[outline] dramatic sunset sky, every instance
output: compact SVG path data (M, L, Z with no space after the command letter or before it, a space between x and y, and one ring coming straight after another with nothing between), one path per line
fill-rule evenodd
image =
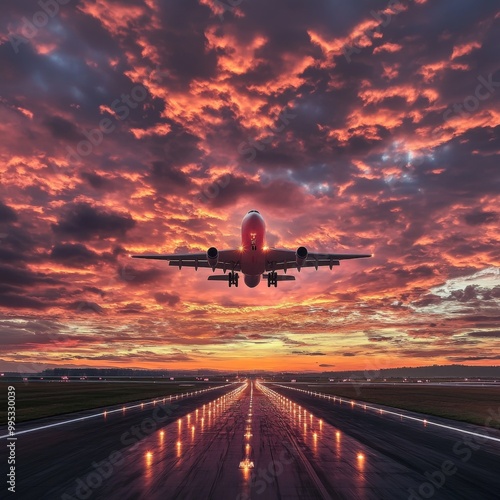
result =
M181 369L345 370L458 363L500 365L500 216L500 9L497 1L434 0L380 1L303 0L69 0L46 0L47 15L37 2L20 0L3 4L0 25L0 369L26 371L61 365ZM206 281L211 270L175 269L162 262L130 261L128 253L204 251L210 246L233 248L239 245L241 219L250 208L260 210L268 225L268 245L294 249L303 244L311 251L374 253L375 258L341 263L340 268L304 269L293 283L280 283L278 288L230 288L224 283Z

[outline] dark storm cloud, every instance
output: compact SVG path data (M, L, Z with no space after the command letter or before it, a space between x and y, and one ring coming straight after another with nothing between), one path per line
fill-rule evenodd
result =
M468 333L467 335L471 337L476 337L491 338L500 339L500 330L492 330L488 331L486 330L484 331L476 331Z
M86 314L88 313L93 314L93 313L97 314L101 314L105 311L100 305L95 302L89 301L75 301L68 305L68 309L74 311L79 314Z
M171 193L176 191L180 187L182 191L189 185L189 178L177 168L168 162L166 161L155 161L154 160L149 178L152 185L161 193Z
M117 310L117 313L122 314L143 314L145 311L145 307L142 305L138 303L130 303L125 305L125 307L122 307Z
M29 95L35 92L39 98L30 103L30 109L34 114L33 123L27 123L25 119L19 128L19 134L29 138L33 149L37 147L48 155L68 154L68 147L74 148L81 141L85 140L89 131L98 129L103 113L102 107L109 107L131 93L140 83L126 76L124 72L131 69L127 64L123 50L97 19L72 8L68 17L57 17L32 40L33 44L43 44L49 38L47 45L56 42L57 47L48 54L37 53L31 43L22 45L19 54L15 54L8 42L0 46L0 65L8 69L3 76L3 88L8 96L21 94ZM156 122L165 104L152 99L143 85L140 91L146 93L146 100L127 108L127 118L125 127L115 116L110 117L115 131L110 135L104 135L104 141L91 149L94 155L109 156L108 149L120 147L118 142L131 139L127 128ZM12 105L25 105L13 96L8 102ZM53 114L46 116L48 109L59 111L64 117ZM46 135L33 132L34 127L44 130ZM117 66L110 65L110 59L115 62Z
M157 192L161 194L186 193L190 185L190 176L186 175L180 168L184 166L194 164L199 164L204 162L204 154L200 147L201 138L190 132L177 123L172 123L170 131L165 135L159 138L154 138L145 140L145 144L154 152L156 159L152 161L145 179Z
M477 300L478 294L477 286L472 285L468 285L465 289L452 291L449 298L451 300L455 300L459 302L467 302Z
M498 221L498 213L494 212L476 211L465 215L465 220L469 225L473 226L492 223Z
M91 57L96 57L103 70L108 73L108 78L101 90L97 90L93 82L101 79L98 68L93 69L85 64L81 53L78 59L67 50L76 42L74 38L69 47L46 56L36 53L31 45L22 45L19 55L14 54L9 44L0 45L0 62L7 70L3 84L9 95L14 94L14 87L18 86L18 92L34 92L34 85L41 102L32 102L32 109L40 109L41 117L43 107L73 111L73 124L67 122L66 118L50 116L43 118L40 123L56 138L73 141L77 139L77 125L89 127L99 121L99 105L109 105L124 92L129 91L134 85L129 79L119 74L114 74L106 63L103 55L99 56L95 53L91 55L85 41L80 44L80 49ZM67 127L67 133L63 130L65 123ZM68 38L71 33L65 33ZM78 108L74 107L77 102ZM18 101L12 100L14 104Z
M414 2L403 2L409 6L407 10L392 17L391 21L383 30L383 38L373 40L375 45L379 46L387 42L395 42L404 41L406 51L414 57L405 59L396 56L398 61L416 66L425 62L447 60L450 56L457 39L465 41L476 38L478 25L494 18L497 8L494 2L483 2L479 4L473 4L465 1L457 2L447 0L438 4L431 2L427 2L423 5L418 5ZM464 59L474 65L473 70L484 66L487 61L492 61L491 55L486 50L480 57L467 55ZM449 90L460 88L461 81L448 86ZM371 53L371 49L369 48L365 51ZM381 53L381 57L386 53Z
M494 328L497 327L500 320L500 315L496 314L490 316L478 314L472 315L467 315L460 318L465 322L470 323L474 323L480 327L487 327L489 326Z
M62 117L58 116L50 116L45 119L44 123L50 131L55 138L70 141L76 141L82 139L76 126L71 122Z
M81 177L87 181L91 187L97 190L102 190L108 192L115 191L119 190L119 183L109 179L102 175L100 175L94 172L82 172Z
M10 250L6 248L0 247L0 261L6 263L25 260L25 256L13 250Z
M252 200L252 205L281 206L279 207L290 206L301 201L305 196L303 191L294 183L286 181L278 180L273 181L265 186L258 182L250 180L241 176L227 175L229 176L219 179L221 185L227 185L227 188L220 189L216 188L217 195L207 199L207 204L217 208L225 207L234 204L240 199L247 199Z
M208 25L211 12L209 8L195 0L174 0L169 2L159 4L160 8L158 15L162 26L162 30L151 30L149 38L150 43L165 47L161 52L160 66L169 73L168 84L185 88L194 78L205 79L210 78L215 75L217 67L217 51L207 49L207 40L203 28Z
M162 139L163 145L164 143L163 149L166 160L176 166L181 166L189 163L193 163L199 161L202 155L202 151L199 148L201 138L193 134L188 132L177 124L173 126L173 130Z
M25 295L13 294L10 293L6 294L0 294L0 306L10 309L22 309L43 310L49 308L50 304L31 297Z
M98 264L101 258L96 252L88 249L84 244L57 244L52 250L50 255L51 259L62 263L71 267L78 267Z
M451 205L456 200L456 196L464 197L469 203L475 200L479 201L480 197L487 194L492 195L497 193L500 186L500 180L495 173L498 165L496 156L483 156L480 163L476 169L471 169L470 165L478 161L473 151L476 147L482 150L483 140L472 148L469 144L461 144L459 139L453 139L446 148L436 149L435 156L439 167L445 170L439 175L429 175L428 165L423 166L417 171L420 175L418 182L426 190L429 197L436 196L439 191L441 199L438 203L442 205L447 204Z
M0 223L9 223L16 222L17 220L17 215L15 211L10 207L1 202L0 203Z
M155 300L160 304L167 304L171 307L172 307L178 304L180 300L180 296L176 294L172 294L165 292L158 292L154 294L154 296Z
M0 224L0 248L1 262L6 263L36 262L43 258L43 254L36 252L50 247L50 241L45 234L39 234L34 228L24 221L17 225L8 224L4 225Z
M74 205L65 211L64 215L57 224L52 224L52 228L55 233L64 237L68 237L86 241L96 238L119 237L125 236L128 231L135 226L135 221L128 215L123 215L108 211L96 208L88 204L82 203Z
M30 292L31 297L42 300L46 303L54 304L58 302L63 303L69 298L81 295L82 292L79 290L75 290L70 287L59 286L57 287L38 287Z
M496 299L500 298L500 286L496 286L491 289L488 289L482 290L484 300L489 300Z
M418 300L416 300L413 304L418 307L426 307L432 305L436 305L440 304L443 300L443 298L439 296L432 294L427 294L423 296Z
M1 283L11 285L24 287L39 284L57 284L61 282L43 273L38 273L24 268L8 266L9 265L0 264L0 269Z
M136 287L148 284L161 281L165 283L167 271L165 268L155 267L140 267L140 263L135 266L128 264L123 268L117 268L117 276L129 285L127 286Z

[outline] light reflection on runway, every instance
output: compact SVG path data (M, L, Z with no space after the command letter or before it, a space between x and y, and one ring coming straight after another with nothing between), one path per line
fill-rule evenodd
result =
M499 433L495 428L486 428L435 418L430 419L413 412L392 409L278 384L259 385L286 417L307 447L306 452L315 459L313 464L324 472L323 481L326 486L331 485L342 498L428 498L435 495L441 499L497 498L500 490L500 478L495 471L500 462ZM317 420L319 429L315 431L316 415L300 407L301 403L318 411L328 422ZM294 393L301 393L300 397L295 398ZM496 414L491 409L490 416ZM305 423L310 424L304 430Z
M405 420L422 424L425 429L428 426L433 426L450 431L456 432L460 434L464 434L495 442L500 443L500 437L496 436L492 436L485 432L477 432L461 428L455 425L448 425L429 419L420 417L412 414L413 412L395 409L391 410L382 408L378 405L373 404L369 405L365 403L353 400L348 400L341 397L314 391L306 390L295 387L286 386L277 383L276 386L289 390L297 391L308 395L324 399L340 405L343 403L348 403L352 409L361 409L371 411L380 415L387 415L393 417L398 417L402 422Z
M159 474L159 470L167 463L171 467L182 468L183 462L183 455L195 449L205 433L211 432L218 421L235 400L237 400L247 385L243 386L207 404L203 405L192 412L177 420L176 432L172 432L169 426L164 427L156 432L157 440L156 444L141 444L139 448L148 448L143 453L145 458L144 463L145 490L149 487L147 479L153 475Z
M62 440L60 427L40 430L38 451L29 457L26 441L23 456L29 458L30 476L23 480L26 491L37 491L37 499L79 497L74 491L82 484L96 484L91 489L92 498L147 499L207 498L235 500L287 498L291 499L342 498L378 499L383 498L407 498L409 489L417 490L426 479L424 471L434 470L450 457L455 441L451 438L444 439L435 427L425 427L427 422L405 419L402 426L400 418L381 408L371 409L351 400L336 400L249 381L211 401L207 397L183 406L184 410L170 406L171 416L149 432L143 427L152 419L151 407L123 413L104 414L97 426L89 428L88 421L76 421ZM484 444L484 449L475 451L469 465L460 463L460 472L449 478L439 493L439 498L470 498L475 491L482 498L496 498L490 493L499 489L492 486L497 474L492 462L499 457ZM118 449L122 459L113 468L113 473L100 478L96 474L94 463L111 456ZM142 436L121 447L124 434L130 439L135 429L142 429ZM57 450L52 449L55 437Z
M314 466L323 470L325 475L322 479L324 486L331 491L338 490L328 479L328 475L333 473L336 478L342 477L344 488L347 483L351 492L357 492L356 496L361 494L365 485L365 473L370 464L366 464L370 456L377 457L374 453L354 439L342 435L340 430L322 420L293 401L261 384L256 385L264 393L275 406L284 422L290 425L295 434L300 436L300 444L305 450L306 457Z
M416 469L381 452L375 447L363 443L337 426L317 415L311 407L305 407L263 384L250 381L237 389L210 402L201 405L172 424L165 426L126 452L123 469L98 491L103 496L167 498L209 497L213 498L270 499L283 497L294 498L400 498L411 489L418 489L423 477ZM360 410L364 413L371 411L354 401L337 398L333 401L323 398L347 412ZM376 407L376 414L391 416L387 411ZM441 498L453 498L442 492Z
M124 462L120 470L98 489L101 497L138 498L207 498L250 499L257 494L261 500L281 498L281 491L286 492L288 497L309 499L320 498L308 474L301 471L302 464L291 458L282 441L289 441L288 435L282 433L274 406L269 404L267 396L259 390L255 391L255 383L249 382L209 403L204 404L172 423L165 426L124 453ZM290 459L281 464L278 457ZM282 469L287 464L287 471Z

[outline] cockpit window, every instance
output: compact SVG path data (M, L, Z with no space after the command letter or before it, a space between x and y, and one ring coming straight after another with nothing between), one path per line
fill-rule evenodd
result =
M258 213L259 215L260 212L256 210L251 210L247 213Z

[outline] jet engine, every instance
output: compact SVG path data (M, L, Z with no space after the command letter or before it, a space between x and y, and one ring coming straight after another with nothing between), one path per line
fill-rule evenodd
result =
M301 268L304 264L307 258L308 254L308 252L306 248L302 246L303 247L299 247L296 251L296 259L297 269L300 271Z
M207 251L207 258L208 264L212 267L213 271L217 265L218 261L218 256L219 256L217 248L213 247L210 247Z

